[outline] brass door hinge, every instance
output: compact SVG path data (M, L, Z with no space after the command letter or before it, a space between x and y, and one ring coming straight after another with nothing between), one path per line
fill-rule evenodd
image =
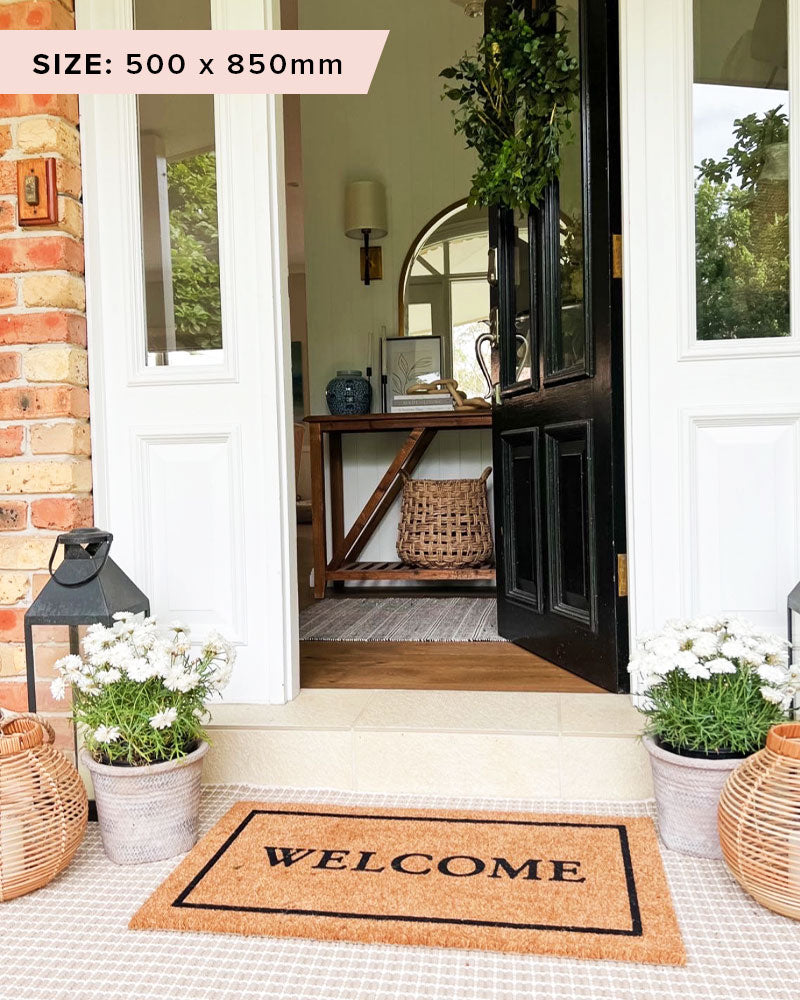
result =
M628 596L628 577L627 554L618 554L617 559L618 595L620 598Z
M616 279L622 278L623 274L622 239L621 234L612 234L612 277Z

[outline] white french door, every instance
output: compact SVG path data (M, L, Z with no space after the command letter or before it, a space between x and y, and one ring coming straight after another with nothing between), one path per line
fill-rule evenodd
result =
M732 613L785 633L787 593L800 577L800 210L800 121L788 98L800 93L800 2L776 0L620 0L623 159L626 406L629 540L632 635L658 627L670 616ZM770 114L772 133L763 131Z
M294 479L288 398L289 355L280 101L268 96L102 96L81 99L96 521L114 533L114 556L150 597L154 613L167 621L181 619L199 639L212 628L236 642L239 660L225 700L242 703L279 703L294 697L298 688L294 546ZM279 23L271 2L252 0L78 0L79 29L181 28L264 29Z

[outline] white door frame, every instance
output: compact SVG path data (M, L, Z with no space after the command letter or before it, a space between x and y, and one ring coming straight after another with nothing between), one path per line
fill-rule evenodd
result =
M243 542L260 552L258 575L261 618L250 609L247 631L260 635L264 661L249 666L235 700L250 703L284 703L299 692L298 628L293 433L291 409L288 282L284 193L282 99L267 95L215 96L218 150L235 148L237 154L218 157L220 217L230 236L221 242L221 295L229 320L225 330L226 361L214 369L145 368L137 351L127 359L127 385L187 385L199 378L205 386L229 384L233 392L248 372L240 372L233 338L252 337L248 356L261 373L261 397L254 411L260 455L250 446L241 461L258 465L258 493L241 497L238 503L259 505L257 532ZM144 329L141 246L114 236L108 212L118 213L123 232L138 231L138 167L127 154L136 144L135 96L81 97L87 300L95 509L97 523L109 523L109 462L108 417L116 402L108 388L103 345L127 323ZM229 29L269 29L279 24L279 0L211 0L214 27ZM76 20L79 29L132 29L132 0L76 0ZM232 211L232 198L244 187L250 200L250 224ZM209 413L208 428L191 427L192 435L221 433L215 421L226 421L226 414ZM237 429L224 430L231 442L232 462L237 462ZM111 176L119 178L112 201L106 194ZM108 101L118 101L118 116L109 115ZM248 295L240 294L241 282L247 282Z

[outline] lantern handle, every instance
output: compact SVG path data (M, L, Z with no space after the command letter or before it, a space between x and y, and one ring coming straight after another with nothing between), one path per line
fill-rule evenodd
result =
M48 566L48 570L51 578L58 584L67 588L71 588L83 586L98 577L102 571L106 563L110 548L110 540L102 542L100 546L101 552L101 561L99 565L92 574L81 580L73 582L65 582L57 577L57 570L54 571L53 565L60 541L57 539L50 556Z
M55 742L56 735L53 726L44 718L34 713L14 713L0 708L0 733L3 731L4 727L19 719L29 719L39 725L47 736L50 744Z

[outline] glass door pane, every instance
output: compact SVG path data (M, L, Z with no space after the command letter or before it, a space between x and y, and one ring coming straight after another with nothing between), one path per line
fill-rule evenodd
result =
M583 151L580 107L573 112L572 124L574 139L563 147L557 195L557 235L558 251L556 284L559 304L547 340L546 372L548 376L568 374L574 372L581 374L585 372L587 327L584 300L584 216ZM562 7L567 28L570 53L580 61L580 30L578 0L570 0Z
M694 129L697 339L702 340L727 340L790 336L789 255L789 115L786 0L694 0Z
M146 357L147 365L193 365L220 364L223 359L222 310L221 306L214 100L213 95L140 95L138 105L143 250L147 328ZM211 28L210 5L189 0L134 0L134 12L136 29Z

